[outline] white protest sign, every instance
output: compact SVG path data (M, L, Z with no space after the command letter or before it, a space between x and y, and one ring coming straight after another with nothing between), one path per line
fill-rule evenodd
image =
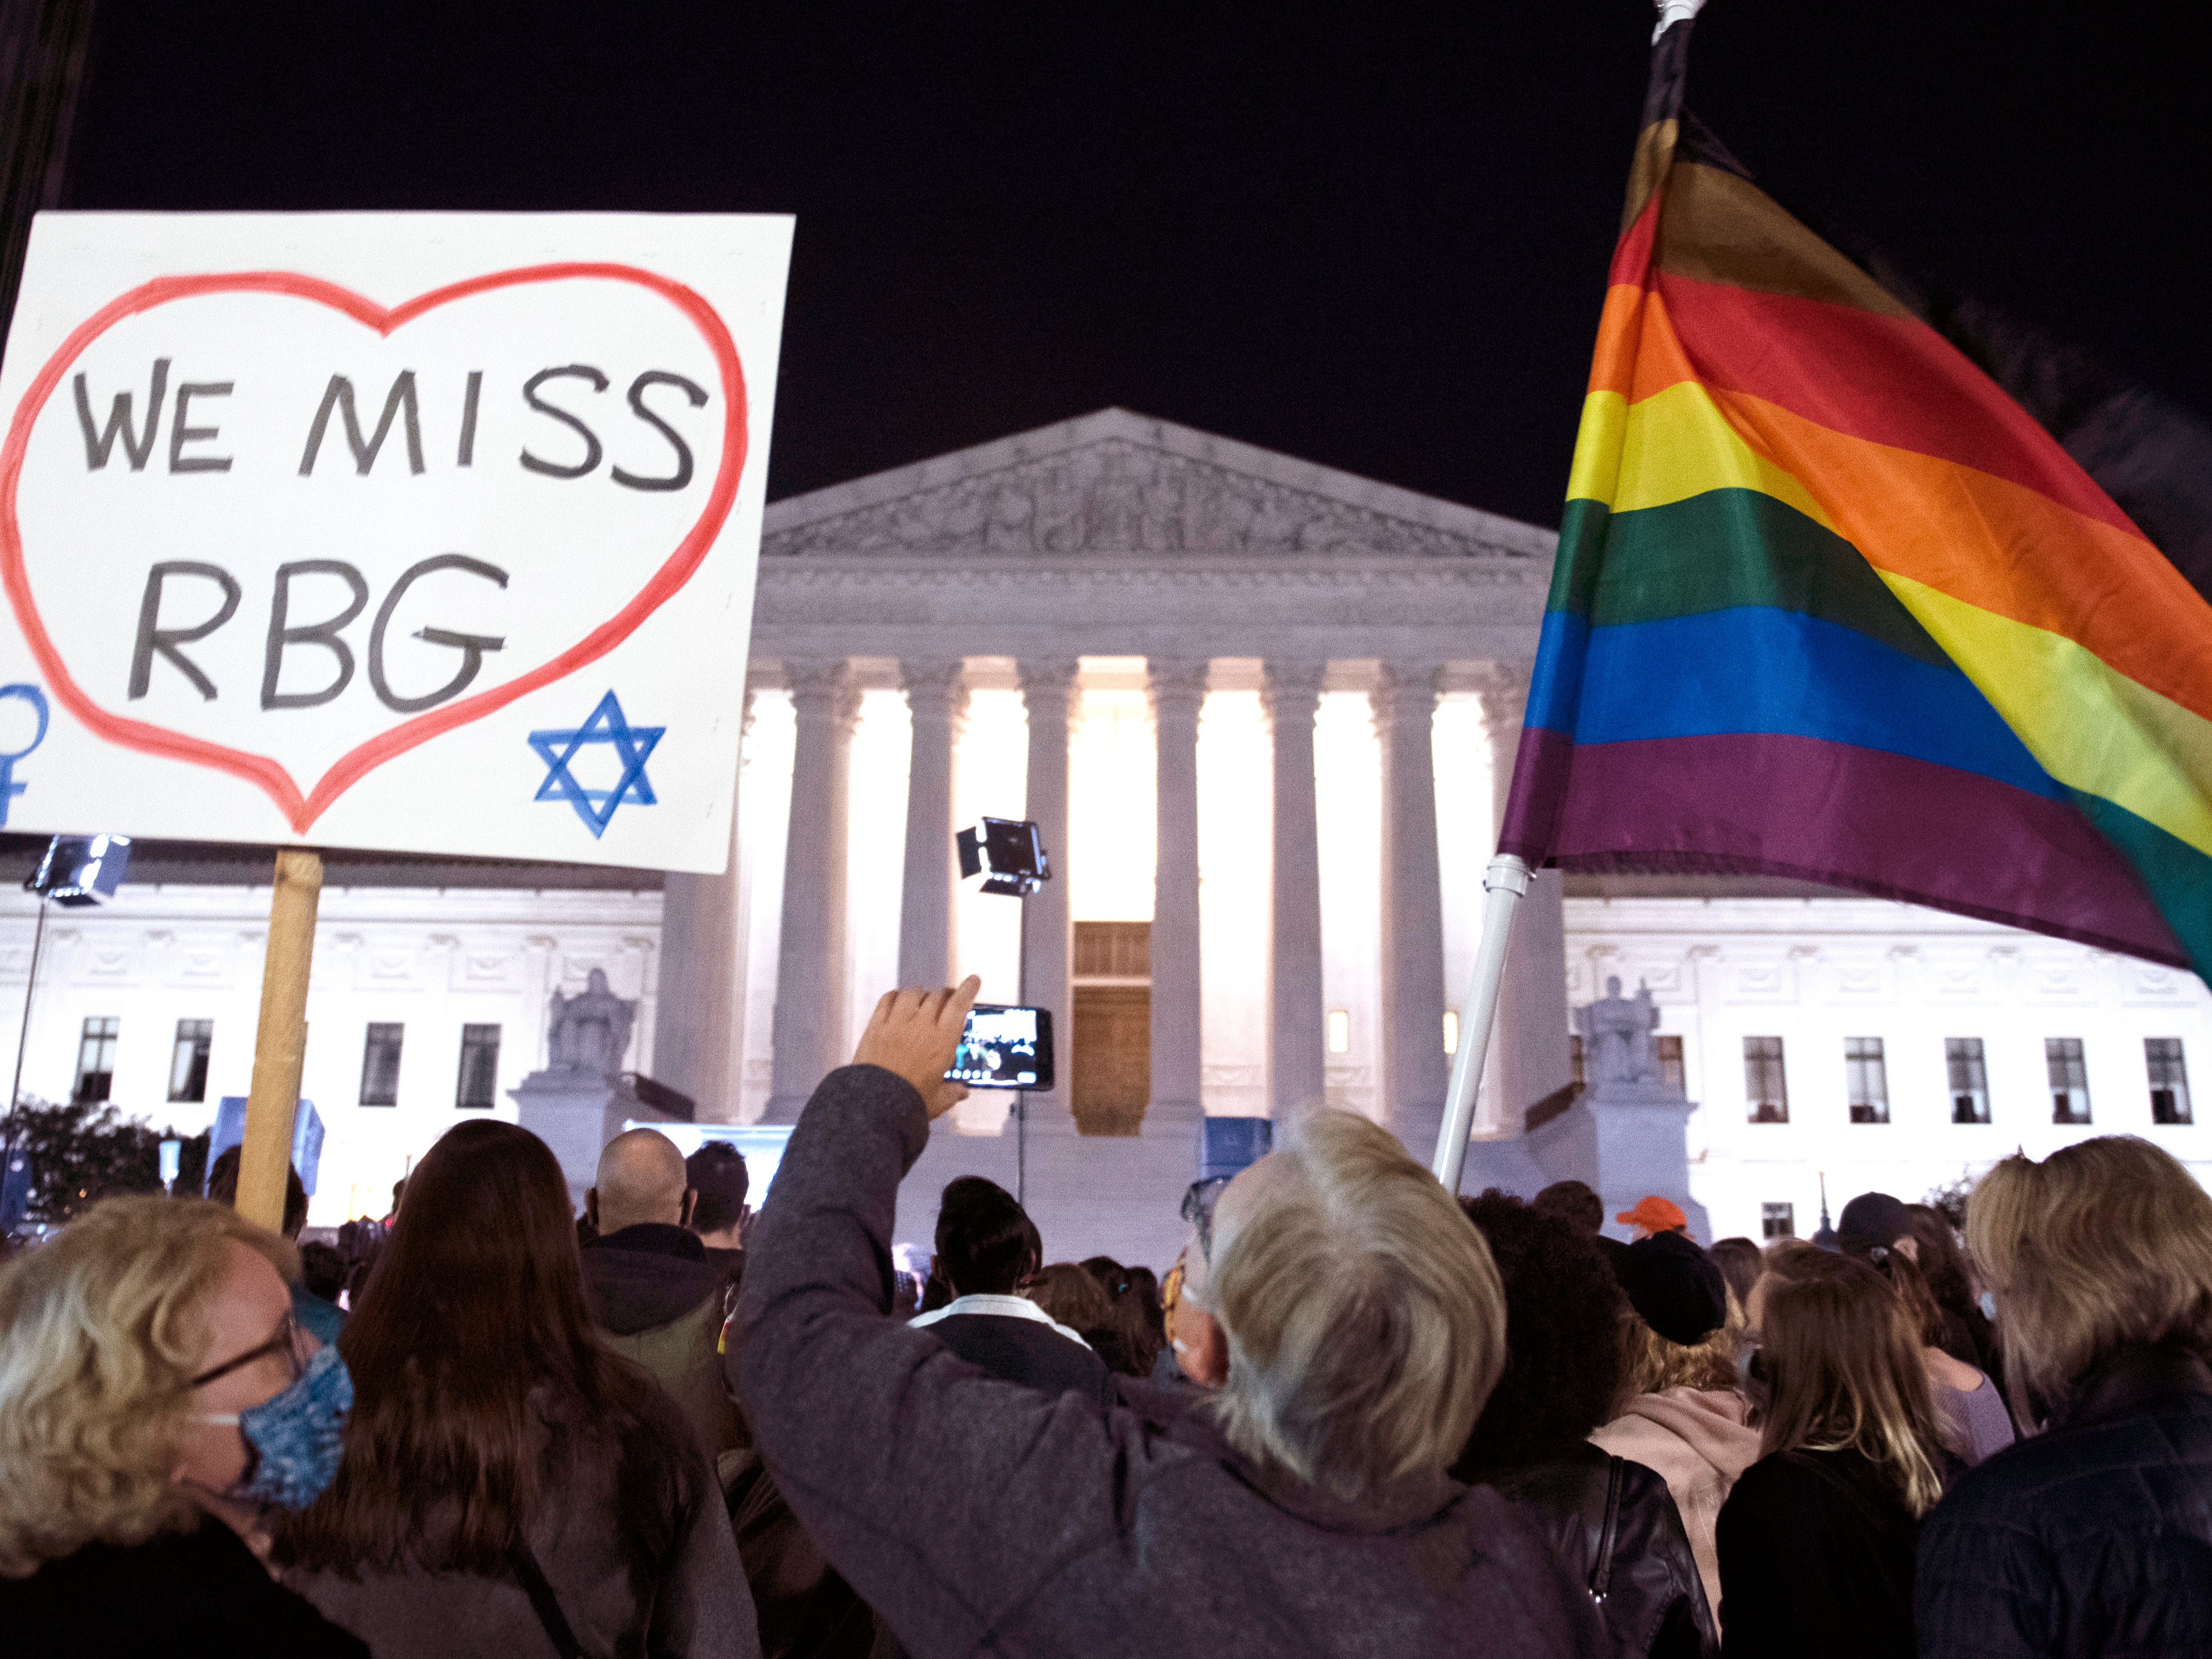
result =
M295 843L720 871L726 860L791 221L757 216L46 214L35 221L0 385L0 822L10 829Z

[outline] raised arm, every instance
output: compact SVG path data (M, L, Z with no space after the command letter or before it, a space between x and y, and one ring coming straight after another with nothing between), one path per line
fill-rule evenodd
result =
M815 1091L790 1142L752 1241L739 1301L738 1382L763 1454L793 1509L833 1564L918 1655L970 1650L1069 1559L1114 1546L1115 1502L1129 1492L1127 1461L1142 1437L1133 1419L1111 1428L1096 1404L1073 1394L1058 1398L990 1378L888 1315L893 1279L889 1249L897 1186L926 1144L932 1106L946 1110L964 1091L939 1085L975 988L971 980L960 994L900 993L880 1006L852 1066L831 1073Z

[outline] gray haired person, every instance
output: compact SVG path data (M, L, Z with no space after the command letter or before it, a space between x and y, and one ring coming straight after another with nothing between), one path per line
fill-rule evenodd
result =
M1220 1330L1210 1395L1119 1378L1117 1402L1044 1395L993 1379L889 1316L887 1263L896 1190L939 1116L965 1092L942 1081L977 983L951 992L896 992L879 1003L850 1066L830 1073L807 1104L759 1224L739 1304L741 1381L762 1450L807 1531L916 1659L986 1650L1043 1656L1397 1656L1469 1650L1524 1659L1597 1652L1603 1638L1589 1604L1534 1528L1491 1489L1454 1483L1446 1474L1503 1366L1504 1297L1486 1249L1441 1187L1380 1127L1347 1114L1319 1112L1226 1188L1194 1238L1199 1313Z

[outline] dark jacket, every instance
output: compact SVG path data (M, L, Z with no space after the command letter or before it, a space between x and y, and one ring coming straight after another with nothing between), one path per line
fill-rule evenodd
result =
M1602 1629L1533 1525L1489 1488L1461 1486L1437 1471L1356 1504L1334 1500L1274 1469L1242 1460L1186 1394L1123 1379L1124 1404L1106 1411L1079 1395L1051 1396L988 1377L929 1335L890 1319L890 1238L898 1184L923 1148L930 1126L919 1093L888 1071L853 1066L824 1079L793 1135L755 1236L740 1302L743 1389L768 1466L807 1531L916 1659L977 1652L1225 1659L1425 1655L1477 1647L1499 1659L1601 1653Z
M733 1307L735 1292L742 1279L745 1254L742 1248L728 1249L704 1245L702 1241L703 1258L719 1276L723 1285L725 1294Z
M682 1655L690 1659L757 1659L760 1652L754 1611L715 1475L685 1438L683 1423L669 1402L653 1395L653 1419L627 1445L574 1413L562 1425L566 1456L551 1453L553 1407L542 1390L531 1401L531 1421L547 1467L526 1540L574 1634L587 1654L617 1659ZM380 1659L542 1659L556 1651L519 1576L434 1571L410 1565L394 1571L291 1570L284 1582L365 1640Z
M1565 1457L1499 1476L1492 1482L1503 1494L1533 1515L1561 1559L1588 1590L1605 1624L1619 1659L1718 1659L1719 1640L1686 1531L1662 1475L1586 1443Z
M2212 1372L2199 1358L2173 1350L2132 1347L2110 1357L2075 1389L2072 1405L2055 1427L1998 1454L1965 1474L1925 1522L1920 1545L1917 1605L1920 1650L1936 1659L2012 1659L2012 1656L2212 1654Z
M1717 1519L1717 1543L1723 1602L1718 1611L1729 1659L1913 1659L1912 1596L1916 1522L1898 1488L1881 1469L1856 1450L1814 1451L1801 1449L1772 1454L1751 1467L1736 1482Z
M1073 1391L1108 1406L1115 1401L1112 1374L1095 1351L1073 1341L1041 1322L994 1314L958 1312L937 1320L922 1328L958 1357L1000 1379L1054 1394Z
M897 1655L896 1644L874 1613L828 1562L792 1511L759 1456L757 1448L726 1454L718 1470L757 1619L763 1659L867 1659Z
M188 1533L162 1534L134 1547L91 1544L21 1580L0 1577L0 1649L12 1659L77 1659L94 1655L155 1656L216 1650L244 1659L367 1659L369 1650L356 1636L325 1619L312 1604L278 1584L230 1528L210 1521Z
M725 1385L719 1350L725 1310L726 1268L712 1261L698 1237L674 1224L643 1224L601 1237L582 1249L581 1258L586 1303L615 1349L650 1372L683 1410L703 1454L710 1462L725 1452L750 1444L750 1428Z

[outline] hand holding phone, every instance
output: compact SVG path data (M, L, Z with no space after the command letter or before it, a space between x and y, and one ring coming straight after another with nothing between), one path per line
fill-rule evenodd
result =
M948 1110L968 1093L965 1086L945 1075L981 981L972 975L954 989L927 992L904 990L888 993L881 999L854 1051L854 1064L876 1065L908 1081L921 1096L933 1119Z

